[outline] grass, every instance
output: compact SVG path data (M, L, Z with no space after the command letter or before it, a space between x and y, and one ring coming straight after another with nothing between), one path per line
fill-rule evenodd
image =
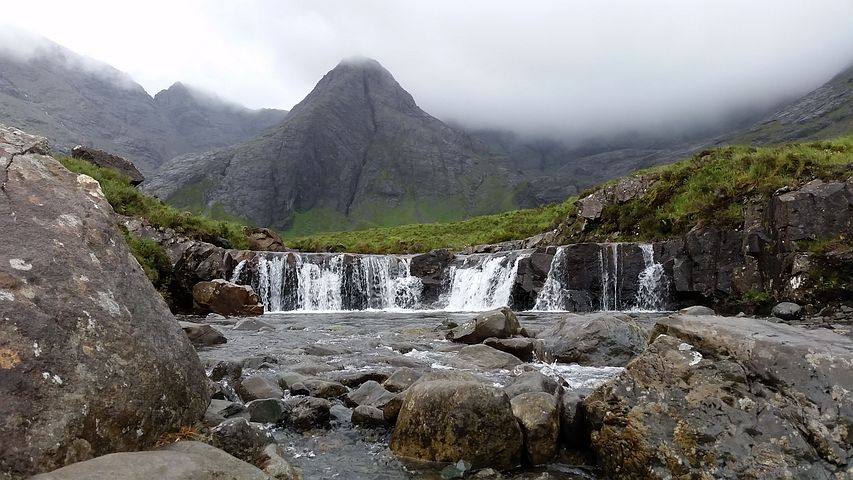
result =
M66 168L75 173L89 175L100 183L103 192L115 211L119 214L143 218L155 227L170 228L188 237L213 243L221 243L218 239L226 239L234 249L249 249L249 241L243 231L245 225L231 221L214 220L203 216L181 211L139 191L131 185L128 178L113 170L98 167L88 162L68 157L56 157Z
M144 272L152 284L161 294L170 306L172 305L169 289L174 279L171 260L165 250L156 242L151 240L138 238L127 230L124 225L120 225L121 232L131 252L143 269Z

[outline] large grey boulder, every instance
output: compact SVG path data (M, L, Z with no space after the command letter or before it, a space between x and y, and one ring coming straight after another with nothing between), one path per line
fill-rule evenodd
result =
M222 279L215 279L211 281L199 282L193 286L192 291L195 313L206 314L211 312L227 316L245 316L260 315L264 313L264 307L251 286L243 285L237 285Z
M0 125L0 164L4 169L0 191L0 319L0 396L3 412L0 423L0 471L14 478L51 470L73 462L116 451L141 449L153 445L163 434L201 420L208 402L207 380L197 356L183 331L128 249L116 225L117 219L96 181L86 175L74 175L46 154L47 144L43 139Z
M500 338L508 338L520 334L521 327L515 313L507 307L506 307L482 313L476 316L473 320L468 322L449 331L447 335L447 339L459 343L473 344L480 343L486 339L491 337Z
M242 379L235 389L243 400L247 402L258 399L264 399L268 398L281 399L284 394L277 377L270 374L258 373Z
M575 363L588 366L623 366L645 349L647 343L648 331L629 316L624 314L603 312L594 314L574 315L567 315L540 333L538 337L543 340L546 359L566 363Z
M522 432L513 414L509 399L500 389L476 382L444 381L428 381L411 386L405 394L390 444L391 450L398 456L430 461L447 462L468 461L476 468L491 467L502 469L512 468L520 462L522 443Z
M467 364L472 364L484 369L492 370L495 369L510 369L523 363L516 356L496 349L486 345L469 345L459 350L457 358Z
M654 342L615 379L597 388L584 402L594 452L605 475L617 477L666 478L670 477L757 478L844 478L853 460L849 431L853 418L853 340L826 330L810 330L758 320L740 318L679 316L660 320L654 330Z

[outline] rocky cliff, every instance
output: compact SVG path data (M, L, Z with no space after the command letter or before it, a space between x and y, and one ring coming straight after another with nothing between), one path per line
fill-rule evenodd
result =
M173 204L222 216L237 216L261 225L304 233L321 230L451 220L518 207L517 177L505 168L509 159L494 154L462 132L455 130L421 110L412 98L378 62L366 59L345 60L324 76L311 93L291 111L284 123L250 140L222 150L179 157L164 165L157 175L144 184L144 188Z

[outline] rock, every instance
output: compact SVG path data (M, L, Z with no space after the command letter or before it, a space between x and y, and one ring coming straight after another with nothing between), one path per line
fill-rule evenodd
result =
M485 312L477 316L471 321L461 326L452 329L447 335L447 339L458 343L477 344L490 337L501 338L508 338L519 334L521 327L515 314L509 308L505 307L500 309Z
M624 314L602 312L593 314L577 315L567 315L545 330L539 336L545 341L545 355L548 360L590 366L623 366L646 348L648 333L629 316Z
M478 382L482 383L478 377L468 372L457 370L445 370L431 370L425 373L418 378L413 385L434 381L443 380L466 382Z
M232 383L238 383L242 375L242 367L239 363L232 361L219 361L213 367L210 374L210 380L217 381L226 380Z
M509 399L500 389L475 382L441 381L431 381L413 385L405 394L390 444L391 450L398 456L438 462L454 462L464 459L477 468L489 466L500 469L512 468L518 464L521 456L522 434L519 426L513 415Z
M260 356L246 357L240 361L242 368L247 369L257 369L261 368L265 364L271 364L275 365L279 363L278 358L268 355L262 355Z
M203 421L206 426L213 427L225 421L226 419L239 416L240 417L248 419L249 415L246 411L245 407L240 403L232 402L228 400L212 399L205 414Z
M283 245L281 237L278 234L271 230L266 228L255 228L247 227L245 228L250 244L250 249L258 251L279 251L283 249Z
M348 353L344 349L331 345L310 344L302 348L304 349L306 355L321 356L335 356L340 355L344 353Z
M99 150L78 145L72 148L71 153L73 158L81 159L100 167L111 169L130 179L131 185L138 185L143 182L145 178L136 168L133 163L121 157Z
M556 452L560 429L559 405L555 396L545 392L533 392L520 394L511 400L512 412L519 421L524 435L524 443L527 460L533 465L539 465L548 462Z
M346 394L345 401L348 405L355 406L363 405L376 407L381 409L397 395L388 391L381 385L374 381L367 381L354 391L350 392Z
M510 399L524 393L545 392L554 395L558 395L562 389L559 383L552 378L538 371L530 371L522 373L513 379L511 383L503 389Z
M31 478L35 480L92 480L111 479L134 480L222 480L226 478L238 478L242 480L269 480L269 475L256 467L212 446L197 441L180 441L154 451L115 453L76 463L54 471Z
M289 389L291 395L296 396L309 396L310 392L306 386L300 381L292 384Z
M850 215L853 210L853 182L833 181L825 182L817 178L797 190L773 196L768 207L770 214L770 223L773 227L781 251L789 252L798 250L796 241L838 238L840 234L848 239L853 232L853 220Z
M233 328L234 330L249 331L258 331L262 329L267 329L274 330L274 327L268 323L254 318L250 318L248 319L242 319L237 322Z
M371 380L382 383L389 377L388 373L372 371L345 371L330 372L326 377L330 380L338 382L349 388L356 388L367 381Z
M290 389L294 384L301 383L309 377L297 372L287 371L279 372L276 377L280 386L285 389Z
M329 428L330 424L330 411L331 405L328 400L312 397L302 397L300 398L292 398L285 401L286 405L291 409L289 426L300 431L305 431L317 428Z
M211 346L226 343L227 341L223 334L210 325L182 321L178 321L181 327L191 342L193 344L199 346Z
M211 281L203 281L196 284L192 287L193 305L194 311L199 314L216 313L227 316L247 316L262 315L265 307L260 303L259 298L249 285L237 285L221 279L215 279Z
M501 351L512 354L522 361L527 362L533 361L533 358L544 359L544 343L540 340L528 338L513 338L505 339L489 338L483 341L483 344Z
M202 419L209 399L208 381L194 349L167 306L128 249L117 226L118 220L96 181L85 175L74 175L52 158L42 155L48 151L46 140L0 125L0 163L6 172L0 190L0 320L0 401L3 410L0 425L0 459L0 471L17 478L52 470L67 464L116 451L144 449L153 445L161 436Z
M653 331L654 342L615 379L597 388L583 403L591 429L592 448L606 476L665 478L670 476L728 478L843 478L853 457L846 435L853 414L853 397L847 393L853 386L853 340L823 329L807 330L783 324L742 318L676 316L660 320Z
M384 412L378 408L366 405L359 405L353 409L351 420L353 424L369 428L384 427L386 423Z
M471 469L471 464L464 460L460 460L453 464L447 466L441 470L440 474L441 480L446 480L459 479L464 478L465 474Z
M210 434L211 445L221 449L239 459L249 463L255 462L267 444L276 443L271 433L256 424L252 424L243 418L231 418L211 429Z
M282 400L275 398L268 398L253 400L246 404L246 409L250 417L249 421L259 423L271 423L275 424L287 422L289 415L289 410L287 406Z
M462 361L474 364L485 369L510 369L523 363L518 358L513 355L493 348L485 345L469 345L460 350L457 358Z
M401 367L394 371L392 375L385 380L382 385L386 389L391 392L400 392L411 386L417 379L421 377L422 373L409 367Z
M438 249L424 254L416 255L410 260L410 275L420 278L423 286L421 297L421 301L425 303L431 303L437 301L440 294L441 294L444 272L449 264L455 257L453 253L445 249Z
M330 408L330 415L332 420L343 424L352 423L352 410L341 404L333 404Z
M327 399L331 399L339 397L347 393L347 387L337 382L314 378L311 378L302 380L302 383L308 391L308 395L315 397Z
M273 479L278 480L302 480L301 472L284 459L286 455L283 449L278 444L270 444L265 447L258 462L263 471Z
M704 306L691 306L682 309L678 311L679 314L688 315L699 316L712 315L716 315L716 312L712 309L708 307Z
M583 398L574 391L565 390L560 398L561 407L560 410L560 436L563 444L570 448L583 449L587 449L589 445L589 435L583 413Z
M772 315L783 320L794 320L799 319L802 315L802 307L796 303L786 302L782 302L775 305L772 310Z
M243 401L247 402L258 399L264 399L268 398L281 399L284 393L280 386L276 377L272 375L259 373L252 375L241 380L236 389Z

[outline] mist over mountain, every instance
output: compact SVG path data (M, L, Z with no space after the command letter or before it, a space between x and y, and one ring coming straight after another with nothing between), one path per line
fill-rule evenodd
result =
M178 84L152 98L144 89L127 75L107 65L77 54L45 39L29 40L29 49L15 50L0 47L0 121L47 137L55 150L66 152L78 143L122 155L135 163L143 173L151 173L164 161L184 153L225 146L251 136L283 119L287 112L276 110L250 110Z

